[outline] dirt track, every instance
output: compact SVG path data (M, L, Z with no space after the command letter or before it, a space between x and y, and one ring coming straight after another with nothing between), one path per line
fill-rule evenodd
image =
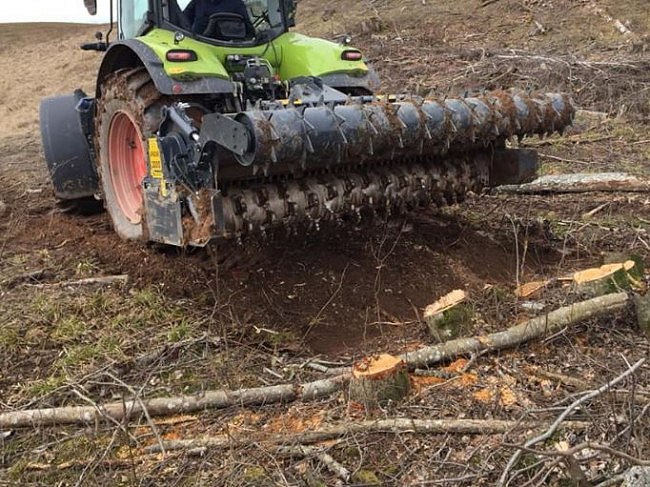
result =
M81 87L92 93L98 56L76 50L76 45L91 38L97 27L0 26L0 87L5 97L0 109L0 200L8 206L0 219L0 311L8 324L0 334L0 346L10 351L0 358L0 404L3 408L75 402L72 384L80 382L97 401L120 391L120 387L84 383L108 364L123 372L122 379L132 384L151 383L151 394L259 384L259 377L276 380L261 372L279 357L288 362L302 362L318 354L344 363L372 351L398 352L432 340L418 319L423 307L451 289L468 288L482 317L467 333L486 334L524 316L511 293L516 281L553 277L600 262L603 252L650 255L650 203L644 195L600 195L506 198L472 194L465 204L446 209L422 211L397 221L325 229L318 233L227 245L216 250L179 251L148 245L122 242L114 235L106 214L74 215L56 204L46 179L38 135L37 110L39 98ZM502 1L488 7L471 9L442 2L363 2L352 6L338 2L320 3L304 0L300 3L302 28L309 33L327 35L350 33L375 63L387 91L455 93L463 87L477 88L511 86L572 91L583 109L609 112L610 118L580 117L569 140L523 140L545 154L543 172L620 170L650 176L650 83L647 77L650 55L622 36L584 2ZM571 332L544 346L525 348L503 357L503 364L486 358L480 380L492 384L492 377L517 376L516 393L542 408L560 397L543 397L515 372L526 354L535 363L597 382L600 375L625 366L621 354L629 359L647 352L647 341L640 343L628 321L621 320L615 330L600 322L593 330ZM59 295L6 284L34 270L44 270L39 282L56 282L89 275L130 274L130 289ZM467 397L470 386L423 395L423 406L440 414L517 415L528 405L523 399L513 410L497 403L486 405ZM650 30L650 14L642 1L596 2L613 16L627 19L641 47ZM167 355L146 370L131 366L143 353L204 334L221 339L226 349L195 348ZM202 417L205 430L219 430L222 421L274 425L278 415L293 418L321 414L308 408L303 412L267 410L255 420L232 411L224 417ZM389 478L385 452L374 452L364 466ZM39 441L22 437L9 456L13 466ZM414 456L406 472L392 474L398 483L414 479L421 457ZM243 483L244 467L225 464L226 479ZM556 61L506 58L512 51L542 55ZM225 254L241 256L227 272L216 264ZM584 221L582 215L604 203L609 205L593 219ZM450 441L460 464L465 446ZM547 33L531 35L535 20L545 26ZM20 71L12 67L17 54L27 60ZM648 444L637 446L636 454L647 453ZM648 388L647 370L639 386ZM459 474L453 467L440 475ZM100 482L110 483L111 471ZM517 254L524 263L517 271Z

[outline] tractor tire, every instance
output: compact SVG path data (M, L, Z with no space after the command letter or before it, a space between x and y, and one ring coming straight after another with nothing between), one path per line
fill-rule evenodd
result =
M147 173L147 139L157 132L161 119L161 112L163 97L156 89L145 67L118 70L106 78L100 88L101 96L98 102L96 118L96 139L97 169L99 185L105 208L110 215L115 231L121 238L129 240L143 240L144 208L142 182Z

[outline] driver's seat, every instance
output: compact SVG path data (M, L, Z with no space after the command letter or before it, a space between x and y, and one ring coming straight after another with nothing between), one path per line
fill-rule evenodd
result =
M255 30L253 25L248 17L244 18L241 14L230 12L219 12L210 16L208 24L203 35L210 38L227 41L248 40L255 38Z

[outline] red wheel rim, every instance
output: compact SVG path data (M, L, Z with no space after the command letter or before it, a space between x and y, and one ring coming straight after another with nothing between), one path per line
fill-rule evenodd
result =
M110 123L108 150L108 163L113 190L117 204L124 215L130 222L136 224L141 221L142 194L142 183L147 171L144 149L140 131L132 117L127 113L119 111L114 116Z

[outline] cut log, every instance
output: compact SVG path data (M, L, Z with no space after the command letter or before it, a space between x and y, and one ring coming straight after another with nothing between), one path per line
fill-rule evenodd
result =
M434 303L426 307L424 313L424 319L431 334L437 340L442 341L458 337L462 334L463 329L471 320L473 316L473 310L470 304L467 303L468 295L464 290L456 290L444 296Z
M633 289L640 290L644 289L643 278L643 272L639 267L636 262L631 260L621 263L617 263L605 264L598 268L588 269L574 273L573 278L573 285L576 292L582 296L594 297Z
M348 375L334 377L302 384L286 384L248 389L207 391L194 395L156 398L137 400L131 399L90 406L73 406L27 410L19 410L0 413L0 429L7 429L40 426L72 424L93 424L108 419L127 423L130 419L142 416L146 408L148 416L166 416L201 411L208 409L220 409L237 406L253 406L296 401L311 401L330 396L335 392L342 390L349 380Z
M530 183L519 185L507 185L494 188L493 192L497 194L526 194L563 193L608 192L650 192L650 182L625 173L574 173L576 174L553 175L543 176Z
M396 402L404 398L408 393L410 384L405 362L401 359L387 354L383 354L363 359L354 365L349 387L349 399L354 402L362 404L368 412L380 406L384 406L391 401Z

